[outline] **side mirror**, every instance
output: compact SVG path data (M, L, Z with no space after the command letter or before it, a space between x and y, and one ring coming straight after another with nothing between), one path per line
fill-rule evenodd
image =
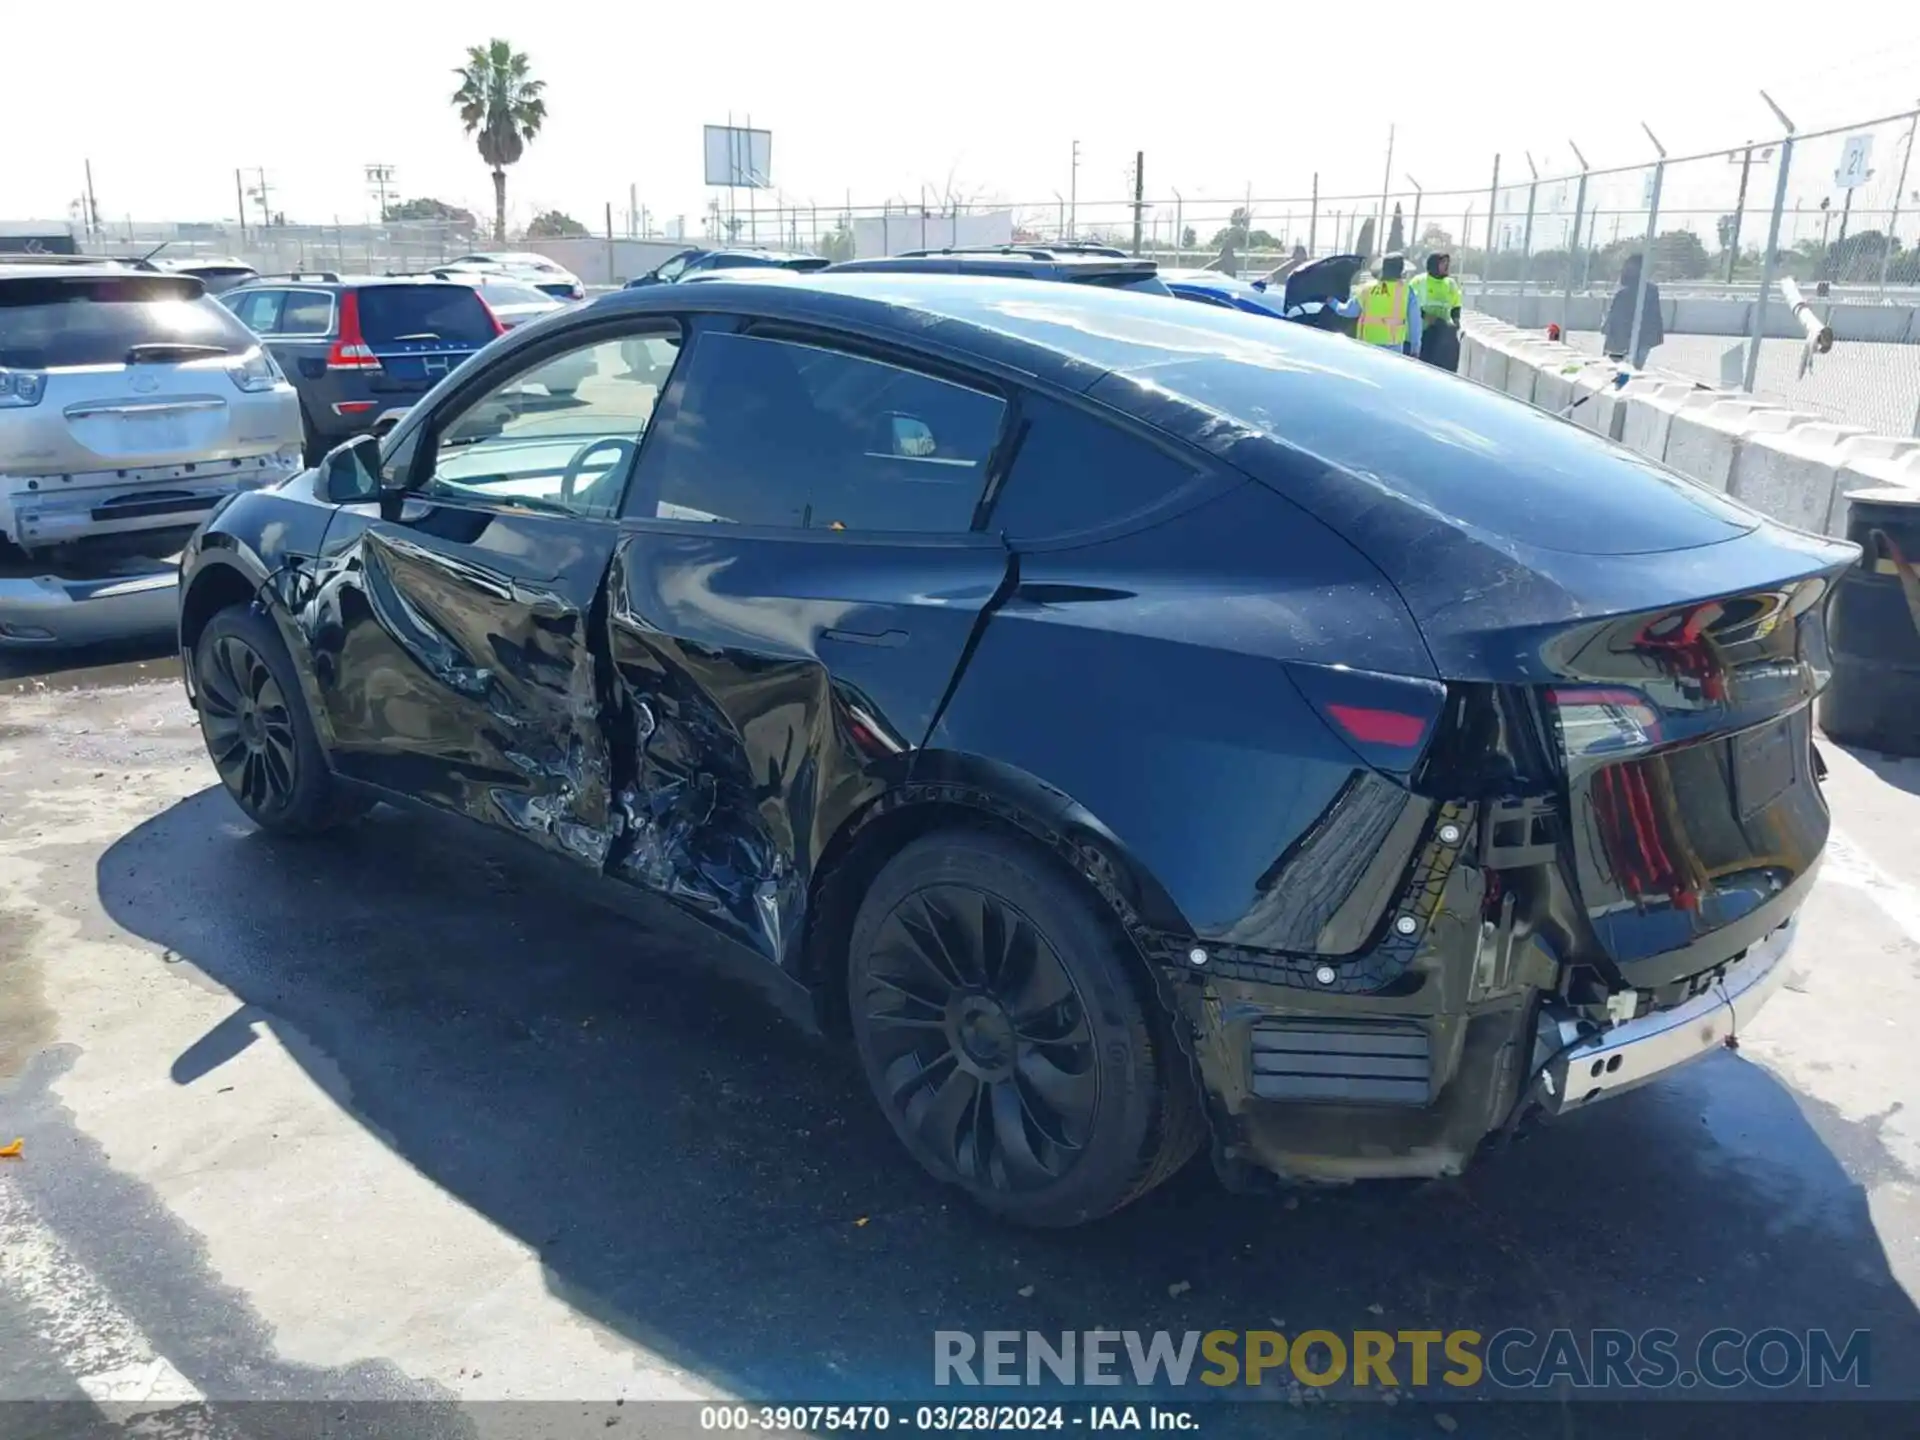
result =
M379 440L374 435L364 434L352 438L327 453L321 465L325 498L332 504L362 503L378 499L381 495Z

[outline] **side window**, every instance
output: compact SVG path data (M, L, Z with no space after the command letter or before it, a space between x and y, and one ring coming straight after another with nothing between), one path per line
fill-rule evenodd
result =
M234 298L230 307L236 318L257 336L276 333L285 292L274 290L250 291Z
M439 419L431 471L421 493L432 497L509 505L580 515L610 516L617 510L627 477L678 348L678 335L666 333L602 341L547 358L499 383L457 413Z
M1200 472L1117 425L1044 397L1030 396L1022 401L1022 416L1028 427L993 508L988 527L1016 540L1037 539L1079 531L1114 522L1145 509L1200 479Z
M656 517L799 528L936 533L968 532L1006 412L1001 398L880 361L781 339L710 332L700 337L686 363L683 389L674 415L650 447L641 495Z
M318 337L327 335L331 331L335 304L330 294L318 291L292 291L286 293L275 333L285 336Z
M670 282L678 279L688 266L691 255L683 254L669 258L658 267L655 273L656 279L662 282Z

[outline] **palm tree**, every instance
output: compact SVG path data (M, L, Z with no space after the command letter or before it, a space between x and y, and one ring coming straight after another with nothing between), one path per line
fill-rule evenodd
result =
M477 147L484 162L491 167L496 203L494 243L505 242L506 186L505 167L517 162L545 119L544 81L530 79L527 54L513 50L508 42L497 37L484 46L469 47L467 64L455 70L462 83L452 99L468 135L477 135Z

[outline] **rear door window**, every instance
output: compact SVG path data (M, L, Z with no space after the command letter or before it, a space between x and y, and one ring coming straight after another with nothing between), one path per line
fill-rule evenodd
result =
M198 280L163 275L131 274L124 276L40 277L0 278L0 365L29 370L125 363L134 347L145 345L210 346L225 354L243 355L259 342L224 306L206 296Z
M1091 529L1120 521L1156 505L1202 478L1201 472L1115 423L1038 395L1021 400L1025 432L989 519L988 528L1003 532L1013 541L1042 539Z
M277 329L285 292L277 290L255 290L234 296L226 303L237 319L257 335L271 334Z
M453 284L369 286L358 291L360 328L369 346L434 340L480 347L495 338L496 331L492 317L473 288Z
M292 337L321 337L331 333L335 302L331 293L319 291L287 291L275 334Z
M957 533L969 531L1007 408L1000 397L875 359L773 337L709 333L700 337L687 359L685 385L672 420L652 439L638 490L645 513L658 518L832 530Z

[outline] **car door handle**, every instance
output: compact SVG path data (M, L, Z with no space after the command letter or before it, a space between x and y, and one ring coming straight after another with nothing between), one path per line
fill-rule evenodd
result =
M830 640L873 647L896 648L905 645L909 638L908 632L896 629L874 632L832 628L822 631L822 638Z

